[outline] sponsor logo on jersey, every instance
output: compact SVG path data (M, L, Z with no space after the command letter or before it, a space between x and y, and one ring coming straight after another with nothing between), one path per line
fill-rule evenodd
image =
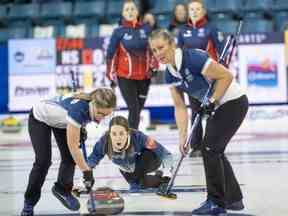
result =
M140 31L140 38L144 38L143 39L147 38L147 36L144 30L142 29L138 30Z
M204 28L200 28L198 31L198 35L197 33L198 37L205 37L205 29Z
M72 104L76 104L78 101L79 103L79 99L74 99L69 103Z
M183 35L183 37L191 37L192 35L192 31L190 30L186 30L186 31Z
M133 36L128 34L129 33L125 33L123 39L126 40L130 40L134 37Z

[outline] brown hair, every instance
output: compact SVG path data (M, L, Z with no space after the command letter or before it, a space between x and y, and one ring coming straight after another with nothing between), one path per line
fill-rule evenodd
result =
M164 29L157 29L153 31L152 31L149 37L149 41L150 43L152 39L153 40L157 38L161 37L168 41L170 45L171 44L175 43L175 39L173 35L168 30Z
M130 133L133 129L129 128L128 120L125 117L121 116L116 116L112 118L109 124L109 128L107 132L105 133L106 139L107 137L106 149L105 151L109 159L111 159L113 151L111 138L110 137L110 133L112 126L117 125L124 127L126 131L127 131L129 135ZM131 146L129 146L128 150L132 149L131 148Z
M182 6L184 7L186 15L185 16L187 21L188 12L187 7L188 6L184 3L178 3L174 6L173 11L173 16L172 20L177 23L180 24L184 24L180 22L182 21L177 20L177 18L175 14L177 7Z
M98 108L115 108L116 106L116 96L113 90L109 88L105 87L96 88L96 89L90 93L85 93L83 92L75 93L72 98L85 100L90 102L90 101Z

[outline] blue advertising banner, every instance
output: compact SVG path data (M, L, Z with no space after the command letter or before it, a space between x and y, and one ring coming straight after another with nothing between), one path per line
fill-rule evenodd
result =
M8 54L7 43L0 43L0 90L1 94L0 101L0 113L4 113L8 112L8 71Z

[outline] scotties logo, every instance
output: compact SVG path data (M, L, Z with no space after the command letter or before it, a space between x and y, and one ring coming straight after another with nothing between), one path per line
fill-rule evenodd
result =
M248 83L249 85L253 85L267 87L272 87L277 86L278 80L278 74L277 65L275 62L268 58L258 62L252 62L248 63L247 68L248 79Z

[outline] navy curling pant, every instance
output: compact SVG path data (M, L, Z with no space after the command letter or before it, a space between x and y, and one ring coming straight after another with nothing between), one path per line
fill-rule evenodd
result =
M153 152L149 150L144 150L139 156L138 154L135 163L135 171L132 173L125 172L121 170L120 171L123 176L129 184L133 183L142 184L147 173L156 171L160 166L161 165L161 161L154 152Z
M73 180L75 165L75 163L69 150L67 143L66 133L66 129L53 128L42 122L41 122L34 118L32 111L31 111L29 116L28 127L31 140L33 148L35 155L35 160L31 172L30 172L28 185L24 196L26 201L34 205L39 201L41 194L41 189L45 180L49 168L51 164L51 155L52 151L51 142L51 131L53 131L61 156L61 159L56 186L61 190L69 192L72 190L73 184Z
M230 204L234 202L239 201L243 198L241 190L230 163L224 153L226 147L229 142L240 126L245 117L248 110L248 98L244 95L237 99L227 102L219 107L216 111L214 116L208 118L202 148L202 154L204 163L208 196L207 198L212 200L220 206L225 207L225 204Z
M119 88L127 106L129 111L128 118L129 127L134 129L138 129L139 124L140 120L140 114L142 109L143 109L147 96L149 89L150 83L150 79L144 80L134 80L118 77L118 82Z

